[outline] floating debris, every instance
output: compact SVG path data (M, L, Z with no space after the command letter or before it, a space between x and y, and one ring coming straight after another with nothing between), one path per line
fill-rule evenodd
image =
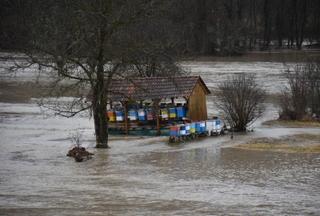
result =
M94 154L87 151L84 147L79 147L77 146L75 147L70 150L69 151L67 155L68 157L72 157L74 158L76 162L82 162L82 161L91 159Z

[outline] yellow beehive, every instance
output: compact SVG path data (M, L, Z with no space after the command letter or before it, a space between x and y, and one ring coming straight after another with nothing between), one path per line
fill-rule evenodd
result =
M164 119L168 119L168 110L166 109L161 109L161 118Z
M115 122L116 121L116 117L115 112L111 111L108 111L107 114L107 116L110 122Z

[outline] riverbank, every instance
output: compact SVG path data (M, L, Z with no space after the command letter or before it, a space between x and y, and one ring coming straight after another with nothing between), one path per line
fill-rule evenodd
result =
M270 121L263 122L262 126L263 125L265 126L276 127L280 127L295 128L299 128L316 127L316 128L320 127L320 121L302 121L284 120L268 120Z
M228 61L232 62L236 61L249 62L284 62L282 63L303 62L310 58L320 58L320 49L304 49L300 50L292 49L274 49L276 50L262 51L249 51L241 55L235 56L198 56L183 58L183 61L197 61L201 62L220 61Z
M247 143L241 144L231 147L232 148L248 150L263 151L279 152L286 153L313 153L320 154L320 135L310 134L305 133L303 134L297 134L289 136L283 136L279 138L271 138L265 137L253 139Z

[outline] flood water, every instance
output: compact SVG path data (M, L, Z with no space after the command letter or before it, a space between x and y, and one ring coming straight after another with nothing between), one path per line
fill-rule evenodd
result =
M232 142L229 136L206 138L177 145L167 145L167 137L111 137L110 145L111 149L94 149L93 123L85 115L70 119L42 113L34 101L27 103L0 103L0 215L147 215L320 215L320 154L290 154L238 150L223 147L254 137L269 136L278 136L303 132L320 133L320 129L265 128L258 122L255 127L255 131L247 135L236 135ZM70 135L76 129L82 132L82 144L95 154L92 160L81 163L76 163L65 155L71 146ZM263 120L276 118L277 109L270 103ZM209 87L214 87L214 75L209 72L202 76L207 77ZM273 63L274 70L279 72L283 67L278 63ZM245 67L253 70L258 66L247 62ZM213 70L209 66L206 71ZM268 73L267 66L264 73ZM215 113L213 109L208 113ZM238 66L233 70L239 70Z

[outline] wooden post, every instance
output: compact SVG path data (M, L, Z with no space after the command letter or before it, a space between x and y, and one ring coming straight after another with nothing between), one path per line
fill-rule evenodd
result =
M174 106L174 97L171 98L171 102Z
M186 103L185 109L188 111L187 114L187 119L188 117L191 121L189 113L189 98L185 97Z
M160 120L160 112L159 105L160 101L158 98L157 100L153 100L154 105L155 109L156 119L157 135L161 135Z
M156 113L157 119L157 135L161 135L160 125L160 121L159 110L157 110L157 115Z
M111 99L110 102L110 109L113 109L113 105Z
M125 134L128 135L129 131L128 115L128 103L126 100L123 104L124 108L124 118Z

